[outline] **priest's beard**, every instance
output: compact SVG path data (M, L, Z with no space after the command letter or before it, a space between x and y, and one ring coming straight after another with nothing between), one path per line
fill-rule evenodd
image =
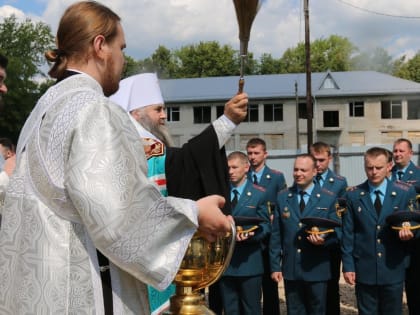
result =
M174 143L172 138L166 125L162 125L158 122L154 122L147 114L145 116L144 114L140 116L139 122L146 130L150 132L154 135L168 147L170 147L174 146Z
M105 75L106 77L103 83L103 89L104 95L108 97L118 91L119 87L119 82L122 74L118 74L116 70L116 65L113 59L109 57L107 65L107 70Z

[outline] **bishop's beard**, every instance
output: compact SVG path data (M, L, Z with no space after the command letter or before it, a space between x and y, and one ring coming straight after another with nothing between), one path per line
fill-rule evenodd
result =
M161 125L163 124L153 122L148 115L142 115L139 120L139 123L148 131L154 135L168 147L172 147L174 146L174 142L172 138L166 125Z

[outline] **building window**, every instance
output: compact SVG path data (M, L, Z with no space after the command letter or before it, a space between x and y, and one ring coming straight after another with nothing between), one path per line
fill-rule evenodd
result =
M420 143L420 131L408 131L407 134L408 137L407 138L413 143Z
M381 101L381 118L384 119L401 119L402 117L402 107L401 100L394 100L390 101Z
M216 116L217 118L223 115L224 113L224 105L218 105L220 106L216 106Z
M263 137L266 143L268 151L269 150L277 150L284 149L284 134L264 134Z
M349 116L352 117L364 117L364 102L362 101L352 101L350 102L349 103Z
M247 117L246 115L245 121L250 122L258 122L259 120L258 109L258 105L248 105L248 110Z
M264 121L268 122L277 121L283 121L283 104L264 104Z
M386 132L381 132L381 143L385 144L389 144L394 143L395 139L402 138L402 132L400 131L384 131Z
M299 117L298 118L302 119L306 119L307 117L307 112L306 103L299 103L298 106L298 113Z
M323 117L324 127L339 127L339 111L323 111Z
M304 103L299 103L298 106L298 118L301 119L307 119L307 109L306 102ZM313 116L313 111L312 112L312 118ZM313 106L312 105L312 110L313 110Z
M177 106L168 106L166 107L167 117L167 121L170 122L180 121L180 108Z
M250 139L259 137L259 134L241 134L239 137L239 148L246 148L246 146L248 142Z
M197 106L193 108L194 122L196 124L206 123L210 123L211 119L211 107L209 106Z
M325 79L321 86L321 89L338 89L338 86L334 80L329 73L328 75Z
M410 120L415 120L420 119L420 100L408 100L407 105L407 119Z
M365 145L365 136L364 132L349 132L349 135L352 147L353 146L361 146Z

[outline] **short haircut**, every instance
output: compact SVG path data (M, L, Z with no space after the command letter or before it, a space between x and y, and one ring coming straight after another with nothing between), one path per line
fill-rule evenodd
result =
M6 69L8 65L8 58L2 54L0 52L0 67L4 69Z
M312 152L317 153L327 152L329 157L331 154L331 146L328 144L324 142L315 142L317 143L313 143L310 147L310 151Z
M235 151L233 152L232 152L227 156L227 160L237 159L241 160L244 164L248 164L249 162L248 158L246 154L240 151Z
M251 138L247 143L246 148L251 147L255 147L259 145L263 146L264 151L266 151L266 143L263 139L259 138Z
M16 148L13 142L8 138L0 138L0 144L7 149L14 153L15 153Z
M312 160L314 169L316 166L316 160L311 154L303 153L305 154L301 154L297 155L295 160L297 160L299 158L310 158L308 159Z
M407 144L411 151L412 149L412 142L408 139L404 138L400 138L394 141L394 145L402 143L405 143L403 142L407 143Z
M381 155L385 156L388 162L389 160L389 154L387 149L380 147L372 147L367 150L364 155L365 159L367 157L377 157Z

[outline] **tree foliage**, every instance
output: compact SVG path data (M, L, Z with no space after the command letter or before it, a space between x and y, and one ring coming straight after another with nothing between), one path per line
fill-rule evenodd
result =
M189 78L238 75L240 66L239 53L229 45L220 45L218 42L212 41L183 46L179 49L172 51L161 45L156 50L151 57L146 58L137 62L142 72L157 72L159 78ZM245 63L245 74L255 74L258 70L258 62L253 58L253 54L249 53Z
M318 39L312 42L310 46L310 60L312 72L337 71L348 71L351 67L350 57L356 50L356 48L347 38L336 35L332 35L326 39ZM280 64L282 65L281 73L301 73L306 71L306 60L305 43L299 43L296 47L287 49L280 60Z
M45 81L46 75L41 69L46 68L46 62L44 57L44 53L48 48L52 47L54 38L51 33L50 27L41 22L34 23L29 19L19 23L15 15L4 19L0 26L0 52L9 58L9 64L7 70L7 76L6 83L10 92L3 96L3 101L0 110L0 135L9 137L16 141L20 130L28 115L34 106L41 93L45 90L46 83Z
M257 70L257 74L262 74L260 75L269 74L275 74L280 72L283 67L281 62L280 59L277 59L273 58L271 54L265 53L261 55L258 66Z
M409 80L415 81L420 83L420 50L415 56L407 61L405 56L399 59L394 65L394 74L399 77Z
M189 77L191 78L204 77L225 76L234 74L238 72L238 59L237 54L229 45L220 46L219 42L212 41L208 42L201 42L196 45L191 45L183 47L175 52L177 71L173 74L175 78Z

